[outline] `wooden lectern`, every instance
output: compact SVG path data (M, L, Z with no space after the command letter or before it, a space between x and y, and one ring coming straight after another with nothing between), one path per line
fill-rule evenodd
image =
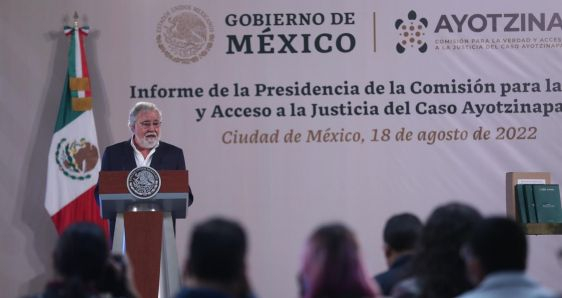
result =
M187 171L169 170L158 172L161 178L161 186L159 192L151 199L139 199L130 194L127 187L127 181L128 171L101 171L99 177L99 193L101 214L103 218L116 220L113 241L113 252L127 255L133 268L135 284L141 298L165 298L172 297L180 288L180 272L174 234L173 218L185 218L187 214L187 200L189 191Z

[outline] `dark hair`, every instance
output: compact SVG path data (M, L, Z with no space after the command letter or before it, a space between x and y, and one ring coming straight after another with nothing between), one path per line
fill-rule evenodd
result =
M62 282L47 285L46 293L56 292L56 297L67 298L77 298L88 297L100 293L107 293L115 297L122 297L126 298L135 297L136 295L129 282L127 272L127 266L122 256L118 255L110 255L109 248L105 233L98 225L87 222L81 222L70 225L62 234L57 243L53 256L55 270L62 278Z
M420 236L423 225L422 224L418 217L410 213L403 213L392 216L385 224L383 235L384 242L392 249L398 252L400 252L414 249Z
M483 220L476 226L467 244L470 250L472 255L479 259L483 266L484 272L487 274L499 271L523 271L526 269L527 247L527 243L525 234L521 226L512 220L504 217L492 217Z
M99 226L91 223L83 222L69 226L62 234L57 243L54 253L54 263L55 269L63 278L78 278L83 281L92 281L98 279L104 271L109 254L109 249L105 235Z
M465 274L465 266L459 252L461 247L467 239L473 228L482 218L479 212L472 207L461 203L449 203L438 207L433 211L422 230L418 251L414 261L414 274L421 291L421 297L454 297L472 288L470 283Z
M106 268L97 286L98 292L105 293L111 293L113 297L128 298L137 296L136 291L129 281L130 276L129 273L129 265L124 256L115 254L109 256Z
M184 274L192 276L202 280L216 282L229 285L238 284L238 290L245 292L239 295L243 296L249 290L249 286L247 282L245 270L245 258L247 246L247 241L245 233L242 227L236 222L230 220L219 218L213 218L195 226L192 234L188 261L187 261Z
M63 286L59 295L62 297L87 297L97 290L95 286L102 276L106 269L109 250L105 235L101 228L91 223L83 222L70 225L62 234L58 241L53 255L55 271L63 278Z
M315 231L310 238L307 249L302 270L300 274L301 282L301 291L304 297L308 298L353 297L372 297L376 296L376 291L370 279L366 275L360 260L358 244L353 234L348 228L341 224L336 223L322 226Z

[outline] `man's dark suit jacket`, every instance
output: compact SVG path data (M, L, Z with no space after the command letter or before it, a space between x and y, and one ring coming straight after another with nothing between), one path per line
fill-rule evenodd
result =
M106 148L102 158L101 171L129 171L137 167L134 155L134 151L129 138L129 140L114 144ZM155 153L153 154L150 166L158 171L163 170L186 170L186 165L182 149L168 143L160 141ZM115 219L109 219L111 240L113 237ZM192 204L194 199L190 188L188 198L188 206ZM98 186L96 186L96 199L99 205ZM175 218L174 220L174 231L175 229Z
M392 288L398 283L408 277L409 277L413 259L413 255L408 254L397 258L394 262L390 267L388 271L381 273L375 276L375 279L379 285L381 289L384 296L390 296L392 292Z
M104 171L129 171L136 168L136 164L134 154L134 150L131 144L131 140L127 140L107 147L103 155L101 170ZM182 149L170 144L160 141L158 146L152 158L151 167L157 170L185 170L186 168Z
M135 160L133 147L131 145L131 140L129 140L112 145L106 148L102 158L101 171L129 171L137 167ZM163 170L186 170L186 166L182 149L168 143L160 141L155 153L153 154L150 166L158 171ZM193 196L190 189L188 205L191 205L193 201Z

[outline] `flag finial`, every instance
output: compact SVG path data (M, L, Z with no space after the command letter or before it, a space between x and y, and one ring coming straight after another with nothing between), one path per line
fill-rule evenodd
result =
M74 17L74 27L77 28L78 26L78 24L79 16L77 11L75 11L74 14L73 19Z

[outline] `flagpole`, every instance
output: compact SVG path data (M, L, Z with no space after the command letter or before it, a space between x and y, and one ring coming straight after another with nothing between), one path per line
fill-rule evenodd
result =
M73 17L74 21L73 25L74 23L74 29L78 29L79 28L79 24L78 19L79 21L79 15L77 11L75 11Z

